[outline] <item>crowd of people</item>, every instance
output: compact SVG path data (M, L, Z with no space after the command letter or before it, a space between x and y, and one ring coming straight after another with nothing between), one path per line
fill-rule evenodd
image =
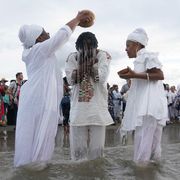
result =
M131 81L129 78L126 83L119 89L119 87L117 84L113 84L111 87L109 84L107 85L108 91L108 109L114 121L114 125L118 123L121 123L122 118L123 118L126 105L126 103L128 95L128 91L130 87L131 83ZM180 121L180 86L170 86L169 84L165 84L164 82L164 92L165 96L167 99L168 110L168 114L169 120L167 121L167 125L170 124L175 123L179 123Z
M23 79L23 75L20 71L16 75L16 79L10 81L4 78L1 78L0 83L0 105L1 103L0 110L0 126L12 125L16 126L16 121L18 106L18 102L20 90L21 86L27 81ZM131 81L129 78L124 85L119 90L119 86L116 84L111 85L107 84L108 96L108 109L111 116L114 122L113 125L120 123L123 117L126 105L128 95L128 91L130 87ZM169 121L166 122L169 124L180 122L180 86L174 86L176 85L171 86L164 83L165 95L167 99L168 111ZM63 122L60 120L59 124L64 126L64 130L69 133L69 126L70 118L69 120L70 105L71 87L68 83L66 77L63 78L64 88L64 95L61 101L60 106L60 112L62 113L61 117L63 117ZM9 81L9 85L7 85L8 81Z
M177 86L177 89L175 85L171 86L168 84L164 84L165 94L167 98L168 107L169 121L168 120L167 124L178 122L180 121L180 85Z
M12 80L10 80L9 87L6 83L9 81L7 79L3 78L0 80L0 117L0 126L12 125L16 125L16 120L17 116L18 106L19 99L21 86L27 81L25 80L23 80L23 74L22 72L18 72L17 74L16 72L16 79Z

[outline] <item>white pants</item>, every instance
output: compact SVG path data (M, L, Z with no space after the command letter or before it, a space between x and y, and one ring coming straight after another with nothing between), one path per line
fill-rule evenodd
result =
M105 141L105 126L70 126L70 140L71 158L73 160L81 160L85 159L92 160L103 156L103 153Z
M134 161L137 163L146 163L150 160L159 160L161 156L161 143L162 131L163 127L157 123L159 122L154 118L150 116L146 116L143 121L143 125L141 126L136 127L135 133L134 146Z

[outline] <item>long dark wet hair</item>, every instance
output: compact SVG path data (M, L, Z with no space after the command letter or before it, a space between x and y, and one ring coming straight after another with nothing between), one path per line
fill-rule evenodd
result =
M81 34L80 35L76 42L76 48L78 52L77 59L79 65L79 81L80 83L86 73L86 75L88 78L92 72L92 65L96 62L97 62L96 56L97 52L98 42L96 38L95 34L94 34L90 32L85 32ZM84 66L80 66L80 65L84 64L82 65Z
M78 52L80 49L84 49L86 43L88 42L88 44L89 44L91 48L97 48L98 46L98 42L96 38L95 34L94 34L90 32L85 32L81 34L78 38L76 42L76 48Z

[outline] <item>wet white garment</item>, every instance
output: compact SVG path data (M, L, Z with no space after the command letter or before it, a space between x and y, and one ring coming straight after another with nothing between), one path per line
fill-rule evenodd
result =
M133 78L132 81L131 86L129 90L128 95L126 107L123 120L122 123L122 129L127 131L134 130L137 126L141 126L143 122L143 117L146 116L151 116L156 119L157 119L158 123L164 126L165 125L167 120L168 120L168 115L167 100L165 96L163 84L161 80L153 81L151 80L149 81L141 79L137 79ZM144 72L148 69L156 68L161 69L161 65L160 61L159 61L156 53L152 53L148 52L144 49L142 49L137 53L137 57L134 62L134 71L139 73Z
M41 43L36 43L31 49L23 51L23 56L22 58L26 65L28 80L22 87L21 90L19 104L17 119L16 135L15 146L15 156L14 163L15 167L28 164L41 163L50 160L54 149L56 132L57 132L58 119L59 115L59 106L62 95L63 90L62 77L61 72L58 72L57 65L57 59L55 55L55 51L66 42L67 42L72 32L68 26L64 26L51 38Z
M71 126L70 129L70 142L71 156L72 160L92 160L103 156L103 153L105 141L105 126Z
M70 117L70 125L73 126L80 126L97 125L104 126L112 124L113 122L108 110L108 94L106 82L109 72L109 67L110 61L107 57L107 53L103 51L99 51L97 55L98 63L94 64L94 68L98 68L99 82L94 82L91 78L91 83L94 89L94 94L90 101L91 102L78 102L79 92L79 84L72 84L71 104ZM72 74L73 70L78 69L78 63L76 59L76 53L72 53L69 57L66 63L66 67L65 70L67 79L70 84L72 83Z
M145 116L144 119L142 126L137 126L135 131L134 146L134 162L138 163L139 164L141 163L145 165L151 160L159 161L161 157L161 144L162 132L163 126L159 124L157 120L151 116Z

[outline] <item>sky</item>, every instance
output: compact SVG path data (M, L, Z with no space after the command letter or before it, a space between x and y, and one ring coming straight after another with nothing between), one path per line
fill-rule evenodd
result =
M133 59L129 59L125 51L125 45L127 36L135 29L140 27L145 29L149 37L148 47L145 48L150 51L159 52L159 58L163 65L163 70L165 77L164 83L168 83L171 85L178 85L180 82L180 0L131 0L77 0L0 0L0 18L1 16L0 27L0 79L3 77L9 80L14 79L17 72L23 72L25 80L27 78L25 64L22 62L21 57L23 49L18 37L18 32L21 25L26 24L37 24L42 26L52 35L61 27L75 17L78 11L85 9L92 10L96 16L94 25L89 28L85 28L77 27L68 42L60 49L56 53L60 68L64 71L65 62L69 54L75 51L75 43L78 36L83 32L89 31L94 33L98 40L98 48L109 52L112 57L108 81L110 85L117 84L121 87L125 82L125 80L119 78L117 72L123 68L129 66L133 68Z

